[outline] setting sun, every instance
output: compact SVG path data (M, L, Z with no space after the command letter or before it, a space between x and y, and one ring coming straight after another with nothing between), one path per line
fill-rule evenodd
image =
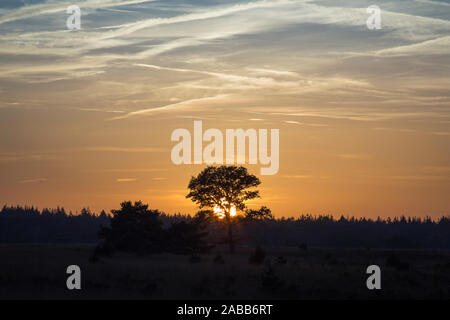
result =
M225 211L217 205L216 205L213 210L214 210L214 214L217 215L218 218L221 219L225 218ZM236 208L232 203L231 207L230 214L231 217L236 216ZM224 205L228 204L223 198L222 201L222 205Z

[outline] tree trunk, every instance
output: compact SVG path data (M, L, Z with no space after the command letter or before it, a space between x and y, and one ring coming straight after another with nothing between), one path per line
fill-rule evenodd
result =
M232 234L232 224L230 220L228 222L228 239L230 254L233 254L235 250L234 245Z

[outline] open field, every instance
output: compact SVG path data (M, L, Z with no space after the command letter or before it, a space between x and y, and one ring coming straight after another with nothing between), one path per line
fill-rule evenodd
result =
M248 259L254 248L239 247L235 255L231 256L224 249L218 248L210 254L197 256L165 254L142 256L119 253L95 262L89 261L94 245L0 245L0 299L30 298L35 299L227 299L429 299L450 299L450 251L340 249L326 248L268 248L266 260L270 258L274 273L267 272L267 263L256 265L249 264ZM380 265L382 272L382 290L369 291L366 287L366 267L372 264ZM82 290L69 291L66 287L66 267L73 264L81 266L82 275ZM223 261L214 261L218 251L222 252Z

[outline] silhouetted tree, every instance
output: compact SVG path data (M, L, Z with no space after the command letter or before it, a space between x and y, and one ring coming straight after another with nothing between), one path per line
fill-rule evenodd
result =
M146 253L166 252L179 253L199 253L206 252L213 247L206 244L203 238L206 234L204 225L202 221L192 219L189 221L173 221L168 228L164 229L163 224L160 218L161 213L157 210L149 210L147 205L139 201L134 203L127 201L121 203L121 208L118 210L112 210L111 228L102 228L99 233L99 237L104 240L96 249L93 256L106 255L115 250L131 252Z
M259 210L249 209L245 211L245 216L242 218L246 221L258 221L273 220L274 218L272 214L271 215L271 210L265 206L262 206Z
M161 213L157 210L149 210L148 205L138 201L133 204L130 200L121 203L121 208L118 210L112 210L111 226L108 228L102 228L99 233L99 238L106 240L102 245L115 250L145 253L161 252L163 244L163 233L162 224L158 217Z
M232 229L233 224L242 221L243 217L237 214L235 216L231 215L233 207L238 211L244 212L244 218L250 219L255 216L262 220L265 217L271 217L270 210L264 207L258 211L246 211L246 201L259 197L259 191L249 189L259 186L261 182L256 176L249 173L245 167L239 166L223 166L209 166L199 173L197 177L192 177L189 183L188 187L190 191L186 198L191 198L192 201L199 205L200 209L205 208L218 208L223 214L222 220L224 221L227 227L227 241L229 245L230 253L234 253L234 245ZM202 219L221 218L214 215L213 211L200 211Z
M204 231L205 227L200 221L193 220L188 222L182 221L173 223L166 231L166 239L164 245L166 250L173 253L203 253L207 252L214 247L206 243L203 238L208 234Z

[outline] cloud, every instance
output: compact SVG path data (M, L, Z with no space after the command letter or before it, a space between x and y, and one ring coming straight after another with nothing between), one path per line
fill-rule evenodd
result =
M417 132L416 130L403 128L393 128L381 127L372 128L375 129L373 130L386 131L398 132L409 133L413 133Z
M104 37L107 38L122 36L131 34L137 31L151 27L169 24L175 24L194 21L211 19L220 17L243 11L261 8L269 8L287 4L292 4L293 0L281 0L267 1L260 1L250 2L243 4L237 4L232 6L213 8L209 10L196 13L187 14L174 17L166 18L147 19L127 24L111 26L106 28L110 29L112 28L117 30Z
M450 36L444 36L446 37L441 37L412 44L394 47L380 50L375 52L375 56L386 56L391 57L395 56L418 55L445 55L449 53L450 43Z
M66 10L68 6L73 5L74 1L58 2L51 2L49 1L43 4L31 5L27 5L11 11L4 14L0 17L0 24L13 21L31 18L37 16L48 14L57 13ZM88 8L101 8L113 6L121 6L156 1L154 0L132 0L128 1L114 0L87 0L83 1L77 1L75 4L81 8L79 9Z
M344 159L359 160L364 160L369 159L373 156L366 154L340 154L336 156Z
M440 1L426 0L415 0L416 2L428 4L440 6L450 6L450 3Z
M446 176L442 176L424 175L398 175L394 176L383 176L375 177L381 179L384 181L394 180L405 181L446 181L450 180L450 177Z
M29 161L42 161L55 160L59 159L59 157L53 154L29 153L31 154L23 153L0 153L0 162L8 162Z
M161 172L166 171L169 169L159 168L120 168L118 169L99 169L87 170L83 170L86 172L105 172L124 173L142 173L157 172Z
M296 108L265 107L263 108L254 109L248 108L249 111L255 110L262 114L311 118L321 118L333 120L345 120L367 122L383 121L388 120L422 119L441 119L449 116L447 113L434 111L407 111L401 112L397 110L387 110L383 112L375 112L369 109L369 110L356 107L347 107L328 109L330 108Z
M303 179L307 180L311 179L320 180L329 179L332 177L328 176L323 176L305 175L284 175L281 177L289 179L299 179L303 180Z
M39 183L47 181L47 179L45 178L34 178L36 179L31 179L21 180L20 183L23 184Z
M100 146L96 147L88 147L84 149L88 151L103 152L114 152L135 153L147 153L162 152L166 150L162 148L149 148L145 147L141 148L129 147L119 147L103 146Z
M213 101L219 101L229 96L222 94L217 96L201 98L192 99L173 104L166 105L161 107L137 110L137 111L130 112L122 116L114 117L109 120L118 120L130 118L138 116L146 116L161 112L167 112L178 111L195 108L206 108L207 104Z
M376 99L399 106L403 104L442 105L448 103L447 98L431 101L413 91L394 90L391 86L378 82L384 76L380 70L367 71L376 59L391 59L397 57L445 54L449 43L450 24L446 20L430 16L420 16L419 10L408 10L409 14L401 13L403 7L398 3L392 3L387 11L382 8L383 30L371 31L364 26L368 15L359 2L339 5L310 1L280 0L276 1L258 1L211 6L197 3L186 9L181 6L174 17L158 10L158 4L141 7L143 16L151 15L150 19L129 22L127 18L116 20L115 15L105 16L104 26L98 26L78 32L56 31L34 32L29 27L19 33L7 28L1 34L2 49L0 56L10 58L24 53L33 55L31 59L14 59L0 67L0 77L10 80L17 80L37 85L61 80L86 79L86 88L90 85L98 91L95 102L116 96L117 109L105 105L104 112L122 113L113 119L120 119L166 112L189 110L207 110L212 102L232 97L235 105L238 101L264 105L274 96L282 103L289 98L296 99L291 112L278 114L302 117L318 117L326 119L368 121L419 117L420 113L389 111L383 112L361 111L346 104ZM410 62L404 61L395 66L395 73L410 78L399 81L406 88L417 74L412 71L403 72ZM106 92L102 86L106 79L124 84L121 92ZM151 69L162 82L153 81L150 75L135 71L134 67ZM330 109L311 107L325 99L330 104L343 108ZM356 59L361 59L360 63L340 71L344 58L349 58L348 66ZM421 113L428 117L434 117L433 110ZM324 40L319 43L315 40L317 31ZM331 54L328 49L335 44L338 50ZM90 110L101 112L103 108L96 106ZM288 119L299 124L306 124L295 119ZM132 86L137 88L133 93L128 92ZM343 52L340 43L345 49L355 53ZM336 59L329 56L341 55ZM91 111L84 107L79 110Z
M370 31L364 29L367 14L364 8L340 7L300 0L269 0L235 4L203 7L200 3L193 7L194 12L170 17L159 17L95 28L80 32L56 31L11 33L11 35L2 34L2 53L15 54L50 55L60 56L58 61L33 65L18 63L7 65L0 72L1 77L16 77L23 81L41 83L85 77L97 76L112 66L122 65L128 61L137 61L151 58L176 50L213 43L217 40L252 34L261 34L270 30L286 28L295 25L313 24L318 25L333 25L358 28L359 38ZM447 20L383 10L383 42L375 41L373 45L384 46L380 50L359 51L355 54L375 55L382 57L422 54L445 54L450 30L450 24ZM288 70L263 67L246 67L247 74L258 76L238 79L229 77L228 81L248 81L247 87L269 85L296 85L287 81L276 81L270 77L298 77L298 73ZM40 5L26 6L5 14L0 19L16 19L29 17L59 10L67 6L51 2ZM87 0L79 5L91 8L99 8L146 2L151 1L113 1ZM158 14L157 7L143 7L144 12ZM212 72L208 75L225 79L226 73ZM247 88L239 85L234 86L228 85L229 89ZM99 51L108 48L113 49L107 53ZM148 45L149 38L155 43ZM328 39L329 35L324 32L323 36Z
M95 112L112 113L126 113L126 111L120 110L112 110L96 108L70 108L74 110L75 110L91 112Z
M242 89L257 88L270 88L285 87L283 88L292 87L296 87L300 84L303 84L303 81L292 81L276 80L272 78L268 77L253 77L238 75L231 73L223 73L219 72L205 71L189 69L177 68L163 67L155 65L143 64L133 64L136 66L149 68L158 70L175 71L173 72L189 73L200 74L217 78L221 80L225 81L229 83L234 83L234 86L230 86L227 88L238 88ZM291 73L290 76L291 78L294 74L296 78L299 78L299 75L295 73ZM277 75L281 75L278 72ZM204 87L207 88L207 85ZM224 88L226 87L222 85Z
M115 180L118 182L133 182L138 180L135 178L119 178Z
M435 131L431 133L434 135L441 136L450 136L450 132L440 131Z
M277 70L260 68L248 68L246 69L252 73L256 74L280 76L295 77L299 77L299 74L295 72L281 70Z
M314 177L311 175L285 175L282 177L292 179L310 179Z

